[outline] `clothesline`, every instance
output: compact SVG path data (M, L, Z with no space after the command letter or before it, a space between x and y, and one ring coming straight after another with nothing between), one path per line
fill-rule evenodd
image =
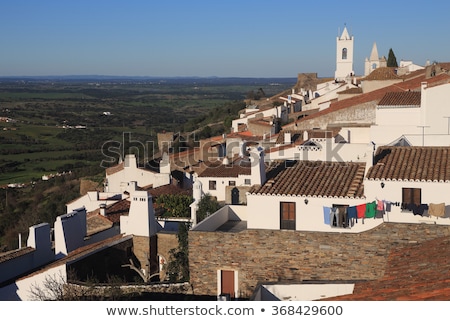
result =
M375 200L375 201L349 206L332 206L334 207L323 206L324 220L324 224L334 227L339 227L346 228L351 227L358 222L358 218L364 225L364 219L370 218L379 219L383 219L385 214L391 212L393 206L400 206L400 202L395 202L384 200ZM425 204L410 204L402 203L400 208L412 211L414 215L419 215L423 216L425 210L428 210L429 215L437 217L445 217L445 203L430 203L429 205Z

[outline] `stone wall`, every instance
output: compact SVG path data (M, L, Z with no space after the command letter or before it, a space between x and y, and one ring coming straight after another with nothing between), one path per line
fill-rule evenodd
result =
M217 295L217 270L238 270L238 290L241 298L249 298L259 283L280 282L299 282L305 280L370 280L382 277L389 252L394 248L439 237L450 234L450 226L418 224L385 223L370 231L359 234L269 230L248 230L238 233L189 231L189 255L190 281L195 295Z
M297 122L297 128L292 124L290 129L307 130L314 128L327 129L328 124L343 123L355 122L364 123L375 123L376 117L376 106L379 101L373 101L349 107L344 110L339 110L326 112L319 116L314 116L310 118L307 117ZM289 129L288 126L284 126L285 129Z
M167 264L169 259L170 259L169 251L173 249L177 249L178 248L178 244L177 233L175 232L171 233L167 232L160 232L162 233L157 233L157 243L158 255L162 256L162 258L166 261L163 263ZM165 270L161 270L163 271L160 271L160 278L162 282L165 279L166 275Z
M136 258L139 262L141 269L144 269L151 275L158 272L157 251L157 240L156 236L147 237L143 236L138 236L134 235L133 238L133 252Z

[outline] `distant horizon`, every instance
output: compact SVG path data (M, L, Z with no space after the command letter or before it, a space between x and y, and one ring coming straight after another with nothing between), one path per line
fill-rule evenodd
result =
M297 76L291 76L283 77L279 76L273 77L269 76L265 77L236 76L149 76L107 75L87 74L71 75L37 75L31 76L27 75L7 76L0 76L0 79L55 79L59 78L70 79L297 79ZM327 77L318 77L321 78L331 78L332 76Z

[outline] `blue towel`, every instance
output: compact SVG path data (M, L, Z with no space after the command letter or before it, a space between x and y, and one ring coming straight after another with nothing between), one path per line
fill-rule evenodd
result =
M323 206L324 218L324 222L326 225L330 225L331 224L330 217L331 208L329 207L327 207Z
M353 219L351 218L357 219L357 211L356 206L351 206L347 208L347 214L349 219Z

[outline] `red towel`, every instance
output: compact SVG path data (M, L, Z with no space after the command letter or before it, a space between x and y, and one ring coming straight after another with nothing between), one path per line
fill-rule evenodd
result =
M362 204L356 206L357 212L357 217L360 218L364 218L365 216L366 207L366 203Z

